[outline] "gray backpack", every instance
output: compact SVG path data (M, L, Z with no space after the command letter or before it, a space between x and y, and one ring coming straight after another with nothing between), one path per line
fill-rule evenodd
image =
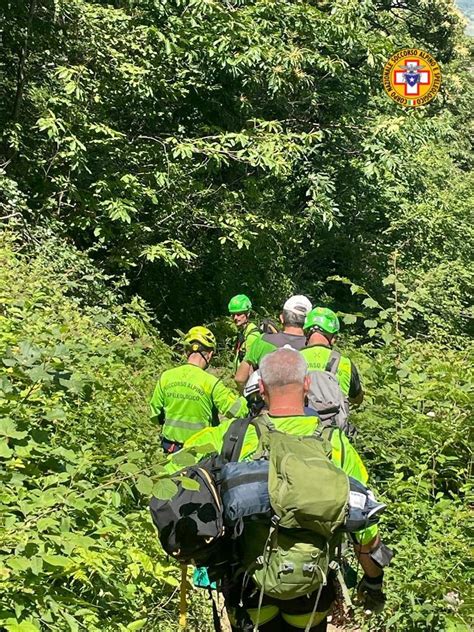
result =
M317 412L325 426L332 426L340 428L350 440L354 440L357 430L348 420L349 414L349 403L347 398L342 391L339 385L336 375L341 356L337 351L333 350L332 351L324 371L317 370L308 372L311 379L310 388L307 396L308 400L308 406Z

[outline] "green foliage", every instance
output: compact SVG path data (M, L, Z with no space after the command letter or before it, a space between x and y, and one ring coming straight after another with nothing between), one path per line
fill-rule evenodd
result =
M149 423L145 401L161 368L178 357L159 339L156 324L170 342L177 329L208 321L219 340L218 364L227 365L232 327L223 316L230 295L249 293L258 312L276 314L290 293L301 292L339 311L345 325L344 344L363 346L359 359L368 395L358 417L361 447L389 505L384 532L398 555L388 577L389 603L383 618L363 623L368 630L425 631L464 630L469 620L466 507L469 454L467 341L472 304L473 192L469 130L472 125L472 41L463 36L464 23L451 0L328 0L295 2L291 0L117 0L113 3L84 0L5 0L2 15L0 222L13 232L0 250L0 625L7 630L176 630L176 570L163 558L144 507L150 492L166 497L175 491L157 459L157 429ZM442 66L442 93L429 105L416 111L397 107L383 92L380 72L389 55L405 45L428 49ZM205 632L208 611L197 598L192 625ZM222 366L216 371L231 383Z
M147 421L146 399L158 371L170 361L170 352L155 336L142 307L122 306L84 256L64 248L63 259L72 262L67 275L61 276L59 265L46 256L52 246L46 239L33 255L18 254L7 239L1 252L3 305L0 321L0 340L3 371L0 383L0 429L1 527L0 580L2 584L1 624L7 629L102 630L129 629L176 630L176 568L164 559L145 506L150 493L165 498L173 496L175 484L163 476L156 428ZM387 574L388 605L383 617L361 621L365 629L404 632L463 629L470 617L469 594L472 577L467 563L469 552L468 510L465 504L471 490L469 481L472 438L468 411L472 396L472 365L465 349L446 351L430 341L422 343L410 337L410 320L420 307L408 304L394 274L385 280L393 295L384 309L360 286L343 279L363 304L360 318L374 335L354 356L364 378L366 401L354 419L360 430L359 444L380 497L388 503L382 533L397 555ZM97 298L104 286L104 303L81 300L84 268ZM192 596L193 612L203 630L212 617L197 595ZM183 451L173 458L183 467L194 461L195 457ZM193 486L185 476L182 484Z
M449 312L453 328L465 325L465 293L472 279L468 264L473 232L467 215L473 200L467 130L472 96L469 46L462 36L463 22L451 3L443 0L408 1L394 5L381 0L320 2L250 0L231 2L122 0L113 5L85 0L28 0L19 11L15 2L7 1L3 47L6 62L0 96L6 175L23 200L14 211L33 224L54 222L57 233L70 238L81 248L91 247L109 274L127 274L132 288L159 310L162 327L170 333L176 324L183 328L220 315L230 295L247 290L258 306L271 311L293 290L304 288L314 297L332 296L332 286L323 283L328 274L347 275L362 283L370 280L369 292L379 293L389 254L397 250L409 282L427 275L416 300L425 305L438 304L437 322L440 327ZM443 92L432 104L415 112L401 109L385 96L380 78L384 61L401 45L425 47L442 63ZM184 309L180 297L198 295L200 299Z
M394 549L395 558L386 573L388 602L384 616L368 625L371 630L415 631L420 630L467 630L472 620L472 568L469 563L472 538L468 500L472 495L472 422L470 416L473 376L472 359L466 351L446 350L430 343L405 340L376 350L371 345L355 356L364 376L365 403L354 419L360 433L358 447L365 459L379 496L389 506L382 525L384 539Z
M419 316L426 317L425 309L413 299L417 289L410 291L399 279L395 258L392 273L382 281L392 291L386 298L387 307L383 307L361 287L342 277L332 277L348 286L353 295L361 295L364 312L345 315L347 325L362 321L367 333L358 339L368 341L352 355L363 375L365 396L363 407L354 414L354 422L359 429L358 448L364 458L381 500L387 503L388 509L382 520L383 537L396 553L393 562L386 572L388 603L383 615L374 621L364 622L367 629L404 631L457 629L467 631L474 614L472 606L472 583L474 576L469 560L472 538L468 503L472 496L472 402L474 377L472 345L458 339L458 347L446 348L431 340L413 338L413 323ZM372 320L365 317L367 310L377 315Z
M131 317L148 329L139 310L113 302L100 274L93 272L85 257L63 248L62 260L72 264L61 273L58 260L49 263L46 257L47 240L34 257L16 254L7 239L0 251L1 288L0 341L0 572L1 592L0 627L7 630L126 630L144 627L165 629L174 616L174 605L167 607L178 584L176 567L164 558L146 509L150 492L165 498L174 492L174 483L158 477L163 474L157 428L148 421L146 398L157 372L169 361L170 354L162 343L129 327ZM95 295L93 306L77 297L87 283L98 293L103 288L104 303Z

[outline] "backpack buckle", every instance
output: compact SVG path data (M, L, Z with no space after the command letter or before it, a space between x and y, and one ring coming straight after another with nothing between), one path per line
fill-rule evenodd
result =
M317 568L318 568L316 564L314 563L304 563L302 569L303 567L303 572L305 572L314 573Z
M291 562L285 562L281 564L279 569L279 573L286 573L293 572L294 570L294 564Z

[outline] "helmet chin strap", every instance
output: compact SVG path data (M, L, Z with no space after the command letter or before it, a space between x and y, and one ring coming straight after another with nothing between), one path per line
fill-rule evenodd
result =
M205 371L208 368L209 364L209 360L205 357L204 353L200 350L198 352L200 356L201 356L205 363Z
M329 346L333 347L334 334L329 334L318 327L314 327L306 333L306 338L307 344L312 335L316 333L324 337L327 342Z

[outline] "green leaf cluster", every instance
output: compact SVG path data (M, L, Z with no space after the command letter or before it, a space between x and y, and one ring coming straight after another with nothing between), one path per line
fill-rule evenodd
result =
M132 305L110 304L111 293L98 272L88 283L104 289L104 300L91 306L77 298L85 270L68 269L69 284L57 271L57 264L44 256L45 241L34 256L19 254L9 239L2 239L0 250L0 502L0 628L7 630L135 630L146 625L163 630L174 617L173 605L168 606L178 583L178 569L164 557L146 507L151 494L167 499L177 488L164 474L157 427L149 422L146 401L157 372L170 361L170 352L156 339L150 340L150 325L143 321L144 334L138 335L135 327L129 328L130 317L140 323L143 313ZM71 251L68 259L87 261Z
M162 326L168 331L218 317L232 294L250 291L256 304L271 311L293 291L303 288L314 297L326 298L347 313L355 306L325 281L327 275L342 274L365 286L379 303L384 297L381 281L389 272L389 256L397 250L408 287L423 277L414 300L427 310L417 323L421 329L466 330L472 272L469 264L474 234L469 217L473 192L468 130L472 106L471 53L460 14L445 0L407 1L395 5L380 0L303 2L255 0L228 2L122 0L114 5L84 0L28 2L19 7L8 1L4 19L7 26L2 44L5 61L0 91L0 126L7 158L0 182L7 221L26 222L31 240L31 226L44 225L93 253L110 275L125 274L134 287L162 316ZM383 64L402 45L428 49L442 66L444 88L433 103L416 111L402 109L384 95L381 78ZM183 310L181 295L201 297Z

